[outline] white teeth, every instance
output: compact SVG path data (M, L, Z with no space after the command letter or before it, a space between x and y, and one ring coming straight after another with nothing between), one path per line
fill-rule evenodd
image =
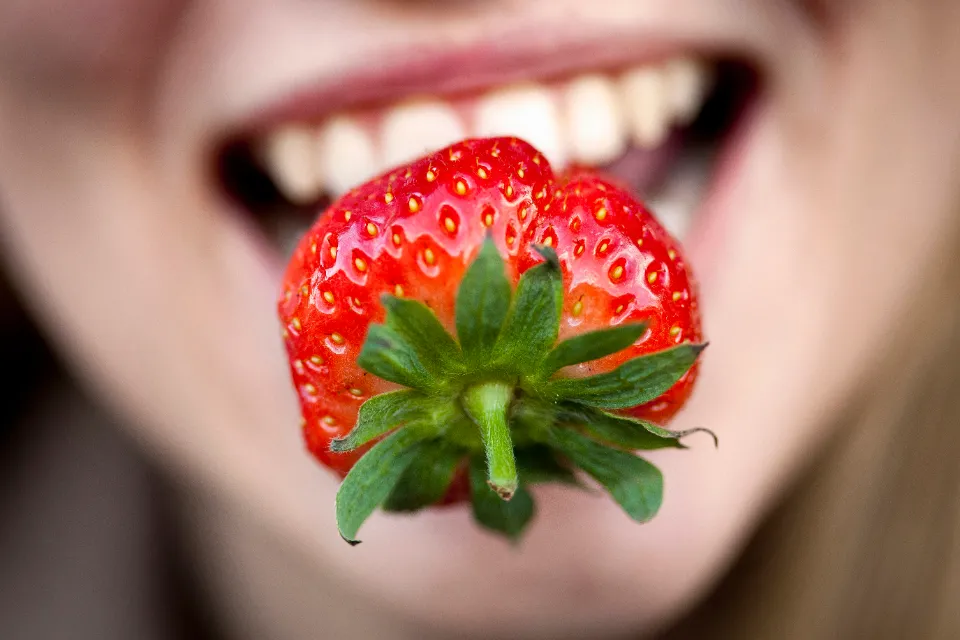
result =
M392 167L412 160L424 154L444 147L466 137L465 129L457 113L448 103L437 101L423 101L401 105L388 110L384 117L381 130L382 148L386 165Z
M565 89L566 123L569 136L570 154L574 161L590 165L602 165L613 161L625 151L627 143L625 123L614 84L606 77L599 75L588 75L575 79Z
M669 131L670 125L670 111L667 103L664 73L657 67L644 67L631 70L622 76L620 83L624 107L635 143L642 148L654 148L664 141Z
M379 112L335 115L317 128L301 124L280 127L260 142L260 157L282 193L294 204L310 204L324 191L335 197L387 169L467 137L515 136L528 141L545 155L555 170L563 170L570 161L589 166L610 164L625 152L628 144L653 149L664 143L673 127L688 124L699 110L712 80L712 70L702 61L688 57L678 57L659 64L632 68L617 76L589 73L558 85L524 84L494 89L458 103L429 97L392 105ZM465 122L461 114L468 113L472 122Z
M566 164L566 152L562 136L558 109L552 92L544 86L528 84L496 90L480 97L476 105L474 135L484 137L507 135L520 137L541 151L555 169L562 169Z
M278 129L266 138L262 150L263 160L271 170L274 181L285 197L293 203L304 204L316 198L320 191L317 172L314 163L314 139L311 130L300 126L289 126Z
M317 143L317 154L319 173L322 178L323 187L330 191L334 196L338 196L375 175L378 169L373 141L371 137L354 118L347 116L338 116L329 120L319 131Z
M701 105L710 81L709 73L706 67L701 62L688 58L677 58L669 61L665 66L667 99L674 116L674 121L681 124L689 123L696 114Z

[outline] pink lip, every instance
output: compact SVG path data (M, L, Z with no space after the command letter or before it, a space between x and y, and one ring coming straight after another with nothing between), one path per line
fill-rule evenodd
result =
M240 127L247 133L257 133L283 122L300 121L315 121L335 111L361 106L398 100L408 96L463 94L493 86L534 79L543 80L590 70L619 68L657 62L676 55L696 55L713 59L720 55L742 57L747 53L743 43L699 42L638 34L605 34L600 38L564 37L553 34L534 34L525 31L501 34L496 38L472 44L456 44L451 46L425 45L414 50L385 50L370 56L363 56L350 66L329 77L319 77L310 82L302 82L285 97L258 109L252 117Z

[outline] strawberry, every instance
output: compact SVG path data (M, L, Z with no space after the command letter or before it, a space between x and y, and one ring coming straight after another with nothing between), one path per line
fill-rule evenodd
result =
M703 350L696 287L678 247L651 214L622 188L588 172L557 180L543 156L526 143L511 137L464 141L397 169L349 192L320 217L298 246L287 269L278 306L293 379L302 409L302 427L308 449L320 462L343 476L336 507L340 535L353 544L360 525L378 507L401 512L470 498L478 523L515 539L534 514L529 485L549 481L578 484L574 471L579 468L606 488L632 519L642 522L654 516L662 500L662 476L633 451L680 445L680 433L662 428L689 397L696 378L698 354Z

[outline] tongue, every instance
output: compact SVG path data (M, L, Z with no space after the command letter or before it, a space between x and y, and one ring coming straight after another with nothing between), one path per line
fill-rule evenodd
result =
M646 149L631 147L625 154L615 161L603 167L597 168L582 166L573 166L568 169L568 176L581 172L592 172L598 170L628 187L645 200L655 194L666 178L677 159L682 148L682 133L676 131L664 142L656 148Z

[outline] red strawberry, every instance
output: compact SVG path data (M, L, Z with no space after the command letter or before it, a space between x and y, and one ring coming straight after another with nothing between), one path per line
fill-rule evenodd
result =
M537 150L515 138L466 140L348 192L320 218L299 244L285 275L279 309L294 382L300 398L306 444L320 462L346 476L337 498L338 526L349 542L373 509L409 510L470 497L478 522L514 538L534 513L527 485L544 481L576 482L571 470L578 467L604 485L632 518L643 522L655 514L663 497L660 471L629 451L679 445L679 433L660 428L687 400L696 377L695 359L703 347L695 286L676 244L645 208L619 187L589 173L559 181Z

